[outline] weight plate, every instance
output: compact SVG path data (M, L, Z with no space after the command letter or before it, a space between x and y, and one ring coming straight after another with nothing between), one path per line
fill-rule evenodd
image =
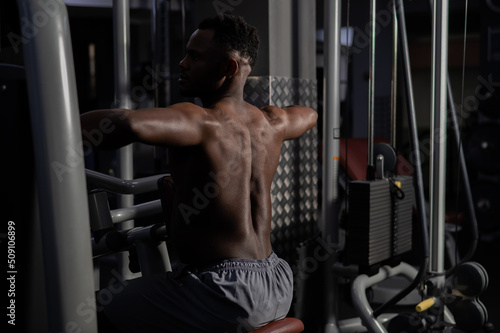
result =
M384 158L384 168L385 172L394 172L394 170L396 166L398 158L397 159L397 154L394 148L390 144L384 143L378 143L374 145L374 160L373 162L375 166L376 164L376 157L381 154Z

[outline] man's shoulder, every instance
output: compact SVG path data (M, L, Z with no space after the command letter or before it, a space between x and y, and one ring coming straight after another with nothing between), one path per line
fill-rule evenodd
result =
M269 113L282 112L283 110L282 108L272 105L265 105L267 106L260 107L260 110L264 112Z
M267 105L260 108L260 109L269 121L273 121L280 120L284 113L283 109L279 107L271 105Z
M189 102L182 102L174 104L173 104L168 108L173 108L181 110L188 112L196 112L204 114L206 113L206 109L196 104Z

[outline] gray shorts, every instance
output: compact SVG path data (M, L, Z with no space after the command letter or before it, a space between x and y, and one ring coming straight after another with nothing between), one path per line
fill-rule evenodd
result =
M113 293L113 297L99 308L114 325L124 332L219 332L246 332L263 326L271 321L284 318L290 309L293 290L293 275L289 265L273 253L264 260L228 259L199 271L188 266L173 272L126 281L118 292Z

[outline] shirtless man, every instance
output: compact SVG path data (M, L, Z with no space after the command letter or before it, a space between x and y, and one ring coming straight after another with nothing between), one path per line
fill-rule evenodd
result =
M281 144L285 140L297 138L316 125L317 114L314 110L301 106L280 107L269 106L259 109L243 101L243 88L256 59L259 40L256 29L240 18L225 15L203 21L188 41L185 56L180 63L181 71L179 83L183 95L200 97L203 107L190 103L181 103L160 109L126 110L102 110L85 113L81 118L83 130L88 132L107 125L101 145L95 148L113 149L134 142L170 147L175 192L174 207L170 232L175 250L184 266L164 275L128 281L124 291L113 295L112 301L98 307L112 324L125 332L227 332L251 330L286 316L291 304L293 285L293 278L290 266L273 253L270 242L271 220L270 187L279 161Z

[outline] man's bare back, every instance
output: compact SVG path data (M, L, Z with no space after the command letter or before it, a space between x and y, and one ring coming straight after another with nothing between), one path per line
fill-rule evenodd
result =
M134 141L171 147L172 173L175 186L171 231L173 243L182 262L202 266L225 258L264 259L272 252L270 241L271 213L270 188L279 160L282 141L300 136L314 125L317 118L316 112L306 107L296 106L281 108L270 106L259 109L243 101L238 103L223 100L208 108L203 108L191 103L180 103L164 109L124 110L103 110L86 113L82 117L84 132L90 132L105 120L113 125L111 130L104 134L103 148L115 148Z
M183 261L202 265L228 258L262 259L268 257L272 251L270 242L271 210L270 187L279 159L284 126L280 119L273 119L278 108L267 108L260 110L246 103L236 107L227 103L218 103L211 109L206 111L210 121L209 133L200 147L195 147L188 150L172 149L172 171L177 191L172 227L172 239Z
M189 266L175 265L172 272L130 281L124 291L114 296L112 303L103 305L105 316L111 323L124 331L147 332L170 330L188 332L240 331L242 323L250 331L271 321L284 318L289 311L293 294L293 274L290 265L273 253L270 241L271 223L271 184L279 162L281 145L284 140L298 138L316 124L317 113L308 107L298 106L281 107L269 106L259 109L245 102L243 98L244 85L256 60L258 41L256 30L241 19L221 14L217 18L203 20L186 45L186 54L179 65L181 69L179 84L182 95L201 98L203 107L190 103L179 103L166 108L134 110L102 110L85 113L81 118L84 146L94 145L100 148L114 149L135 142L170 147L171 170L175 188L170 235L181 263ZM86 140L86 136L97 132L102 140ZM204 268L192 270L192 265Z

